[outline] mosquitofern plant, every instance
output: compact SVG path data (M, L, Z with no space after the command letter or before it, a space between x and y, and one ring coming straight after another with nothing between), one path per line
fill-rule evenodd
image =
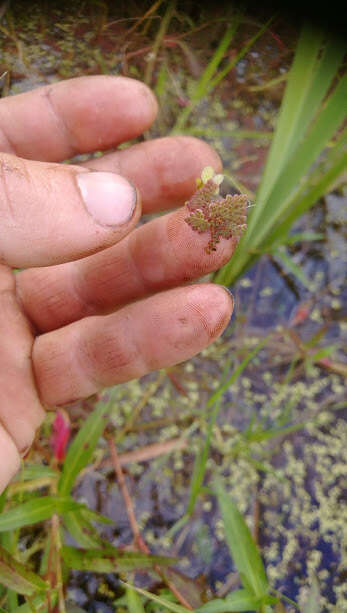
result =
M246 211L248 204L248 199L246 195L242 194L233 195L228 194L225 198L221 197L219 192L220 186L224 178L222 174L215 174L213 168L209 166L204 168L201 174L201 178L197 178L197 190L189 200L185 203L189 211L190 215L184 219L190 225L193 230L199 233L210 232L210 239L204 251L209 254L217 249L217 245L221 238L229 239L234 237L238 242L247 228L247 218Z

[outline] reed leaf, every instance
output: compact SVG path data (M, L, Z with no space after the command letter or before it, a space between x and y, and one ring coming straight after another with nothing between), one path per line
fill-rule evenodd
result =
M325 40L324 32L311 26L305 26L302 31L282 102L277 125L263 175L256 198L256 204L249 216L247 232L243 236L233 257L228 264L217 273L214 280L218 283L231 284L248 268L253 264L262 252L273 250L274 245L286 240L293 224L299 216L312 207L319 198L330 190L347 165L346 142L346 131L340 134L325 156L322 164L312 169L328 146L345 119L345 101L347 94L347 75L343 76L327 97L327 92L336 78L345 47L339 40Z

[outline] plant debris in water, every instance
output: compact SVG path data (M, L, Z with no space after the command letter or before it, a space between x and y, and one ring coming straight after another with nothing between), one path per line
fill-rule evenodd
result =
M214 251L221 238L229 239L234 238L238 241L247 228L247 220L246 211L248 203L248 197L243 194L233 195L228 194L224 199L219 195L219 189L224 177L220 174L215 174L212 167L207 166L202 171L201 178L197 179L197 190L189 200L185 203L190 213L185 220L191 227L195 231L202 233L210 231L211 237L204 251L209 254Z

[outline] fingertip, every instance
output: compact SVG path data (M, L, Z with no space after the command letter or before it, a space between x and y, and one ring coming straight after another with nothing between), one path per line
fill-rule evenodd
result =
M234 309L234 305L235 301L234 302L234 297L231 291L228 287L223 285L219 285L219 287L225 291L229 300L231 304L230 306L231 310L230 317L232 314Z
M159 106L156 96L152 89L151 89L143 82L137 81L138 84L142 86L143 90L143 94L148 103L149 108L151 112L151 123L153 122L157 115L158 114Z
M202 326L206 331L209 343L217 339L225 330L230 320L233 309L233 297L226 291L224 287L216 284L207 283L192 285L187 298L190 302L192 310L196 312L199 316Z
M134 119L134 121L138 121L140 125L140 131L142 132L150 127L154 121L157 115L159 106L155 94L144 82L128 77L110 75L106 77L113 80L112 87L117 87L116 92L118 96L120 96L119 92L120 84L126 98L126 107L131 110L131 115ZM124 113L127 109L123 107Z
M233 296L227 287L217 284L210 284L208 285L211 296L210 300L212 301L212 296L214 293L213 300L213 309L219 312L221 323L221 327L224 326L222 332L225 328L229 322L232 315L233 310L234 306L234 300Z

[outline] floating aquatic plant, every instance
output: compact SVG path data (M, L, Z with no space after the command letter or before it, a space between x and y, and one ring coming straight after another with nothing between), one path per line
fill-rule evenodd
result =
M209 254L216 249L221 238L229 239L232 238L239 240L247 227L246 220L247 220L246 211L248 200L247 196L242 194L232 195L228 194L225 198L220 197L219 189L224 177L220 174L215 174L213 168L208 166L203 169L201 176L197 181L197 190L189 200L185 203L189 211L190 215L184 219L191 227L195 231L200 233L209 232L211 237L204 251Z

